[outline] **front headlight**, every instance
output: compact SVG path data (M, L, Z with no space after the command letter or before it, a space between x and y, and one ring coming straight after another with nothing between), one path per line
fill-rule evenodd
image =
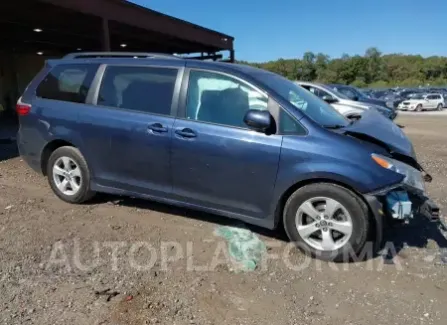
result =
M374 161L379 165L384 168L391 170L404 176L403 184L423 192L425 192L425 185L422 174L420 171L402 162L382 155L376 154L372 154L371 156Z
M394 102L392 101L387 101L386 104L386 106L390 108L394 108Z

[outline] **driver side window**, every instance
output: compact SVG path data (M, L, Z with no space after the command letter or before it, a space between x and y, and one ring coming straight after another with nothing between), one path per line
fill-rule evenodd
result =
M268 98L263 94L244 83L234 78L221 74L207 71L191 70L189 77L189 81L187 98L186 117L188 119L237 127L248 128L243 121L245 115L249 109L267 110Z

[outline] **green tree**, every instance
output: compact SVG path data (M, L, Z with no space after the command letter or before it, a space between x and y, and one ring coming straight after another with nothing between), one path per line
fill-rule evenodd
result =
M425 58L419 55L390 54L384 55L374 46L366 50L363 56L343 54L340 58L331 58L323 53L315 54L309 51L305 53L302 58L280 59L267 62L254 63L244 61L238 62L274 72L292 80L318 81L325 83L338 83L355 85L360 87L364 86L373 87L406 86L432 85L447 86L447 57L434 56Z

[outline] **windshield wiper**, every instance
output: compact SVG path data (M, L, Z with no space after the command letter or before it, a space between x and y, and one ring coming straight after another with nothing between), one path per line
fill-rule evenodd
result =
M332 125L323 125L324 128L329 129L341 129L345 127L346 127L346 125L336 124Z

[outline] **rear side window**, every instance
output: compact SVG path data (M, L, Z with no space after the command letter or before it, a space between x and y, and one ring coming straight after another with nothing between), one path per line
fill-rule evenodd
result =
M141 112L165 115L170 115L174 89L179 69L171 68L145 67L119 66L108 66L102 80L98 96L97 105L106 106L133 110Z
M86 98L98 67L98 65L86 64L71 64L69 65L59 65L53 68L37 87L36 92L37 97L48 99L79 103L85 103Z

